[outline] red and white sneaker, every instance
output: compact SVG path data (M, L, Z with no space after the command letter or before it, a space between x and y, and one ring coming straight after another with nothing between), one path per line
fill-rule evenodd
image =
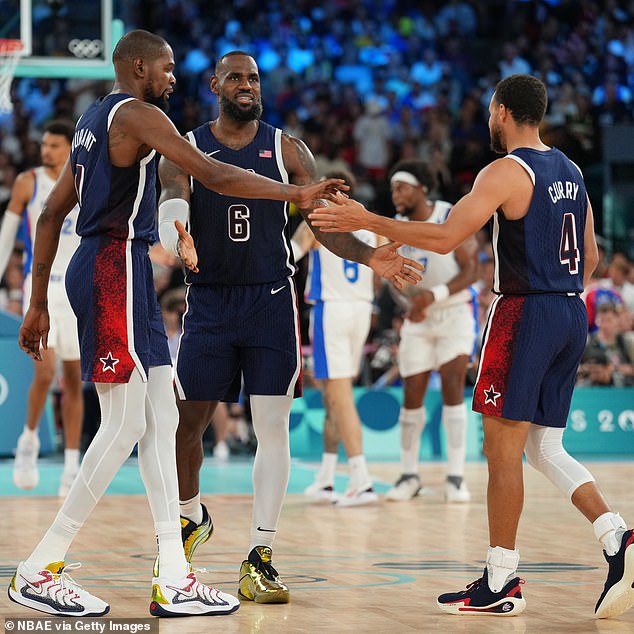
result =
M349 489L342 495L337 497L333 502L334 505L339 508L361 506L373 504L379 501L379 497L373 489L372 484L356 489Z
M153 616L170 617L226 615L236 611L240 606L239 600L231 595L201 583L197 579L194 572L190 572L185 578L175 581L158 577L153 578L152 598L150 605L150 612Z
M11 600L26 607L53 615L80 617L105 615L109 611L110 607L107 603L89 593L71 578L67 571L79 568L81 564L76 563L65 566L63 562L50 563L44 570L33 569L21 561L13 577L8 590L8 595Z

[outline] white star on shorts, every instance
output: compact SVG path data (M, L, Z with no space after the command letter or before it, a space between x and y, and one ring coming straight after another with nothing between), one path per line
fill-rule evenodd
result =
M109 350L107 357L103 358L100 358L100 360L103 364L102 372L109 371L116 373L115 367L118 362L119 364L119 359L113 357L111 352Z
M489 390L484 389L485 399L485 404L493 404L494 407L497 406L497 400L502 394L496 391L492 383Z

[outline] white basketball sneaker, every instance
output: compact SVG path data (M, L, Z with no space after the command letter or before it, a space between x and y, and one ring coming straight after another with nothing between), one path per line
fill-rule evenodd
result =
M153 578L152 596L150 606L150 613L154 616L170 617L216 615L226 615L236 611L240 605L239 600L231 595L203 584L198 581L194 572L190 572L185 578L176 581L158 577Z
M40 445L38 434L28 433L25 430L18 439L13 470L13 481L16 486L21 489L31 489L36 487L39 482L39 474L37 466L37 462Z
M304 490L304 495L316 501L324 502L334 502L338 497L336 492L334 491L332 483L326 483L316 480Z
M445 499L447 503L466 503L471 501L471 495L463 479L458 487L452 480L447 479L445 486Z
M406 501L416 497L420 493L422 488L419 476L416 474L402 474L394 485L386 494L386 499L392 501Z
M378 502L379 496L374 491L371 483L359 488L349 489L341 496L340 496L333 502L338 508L360 506L371 504Z
M26 607L53 615L78 617L99 616L108 613L110 606L84 589L70 577L67 571L79 568L81 564L76 563L65 566L63 562L50 563L43 571L32 568L21 562L18 567L9 586L8 595L11 600Z

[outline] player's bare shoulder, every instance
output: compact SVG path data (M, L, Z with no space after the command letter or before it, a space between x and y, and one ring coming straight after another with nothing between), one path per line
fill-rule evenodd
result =
M317 181L317 171L314 156L306 144L300 139L282 131L281 143L282 153L285 167L293 184L300 185L311 183Z

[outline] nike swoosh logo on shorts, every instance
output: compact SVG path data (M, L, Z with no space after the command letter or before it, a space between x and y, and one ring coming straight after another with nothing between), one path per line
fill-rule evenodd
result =
M206 152L205 154L210 157L217 153L221 151L222 150L217 150L210 152Z
M285 285L281 287L276 289L271 289L270 293L272 294L270 295L274 295L276 294L285 288Z

